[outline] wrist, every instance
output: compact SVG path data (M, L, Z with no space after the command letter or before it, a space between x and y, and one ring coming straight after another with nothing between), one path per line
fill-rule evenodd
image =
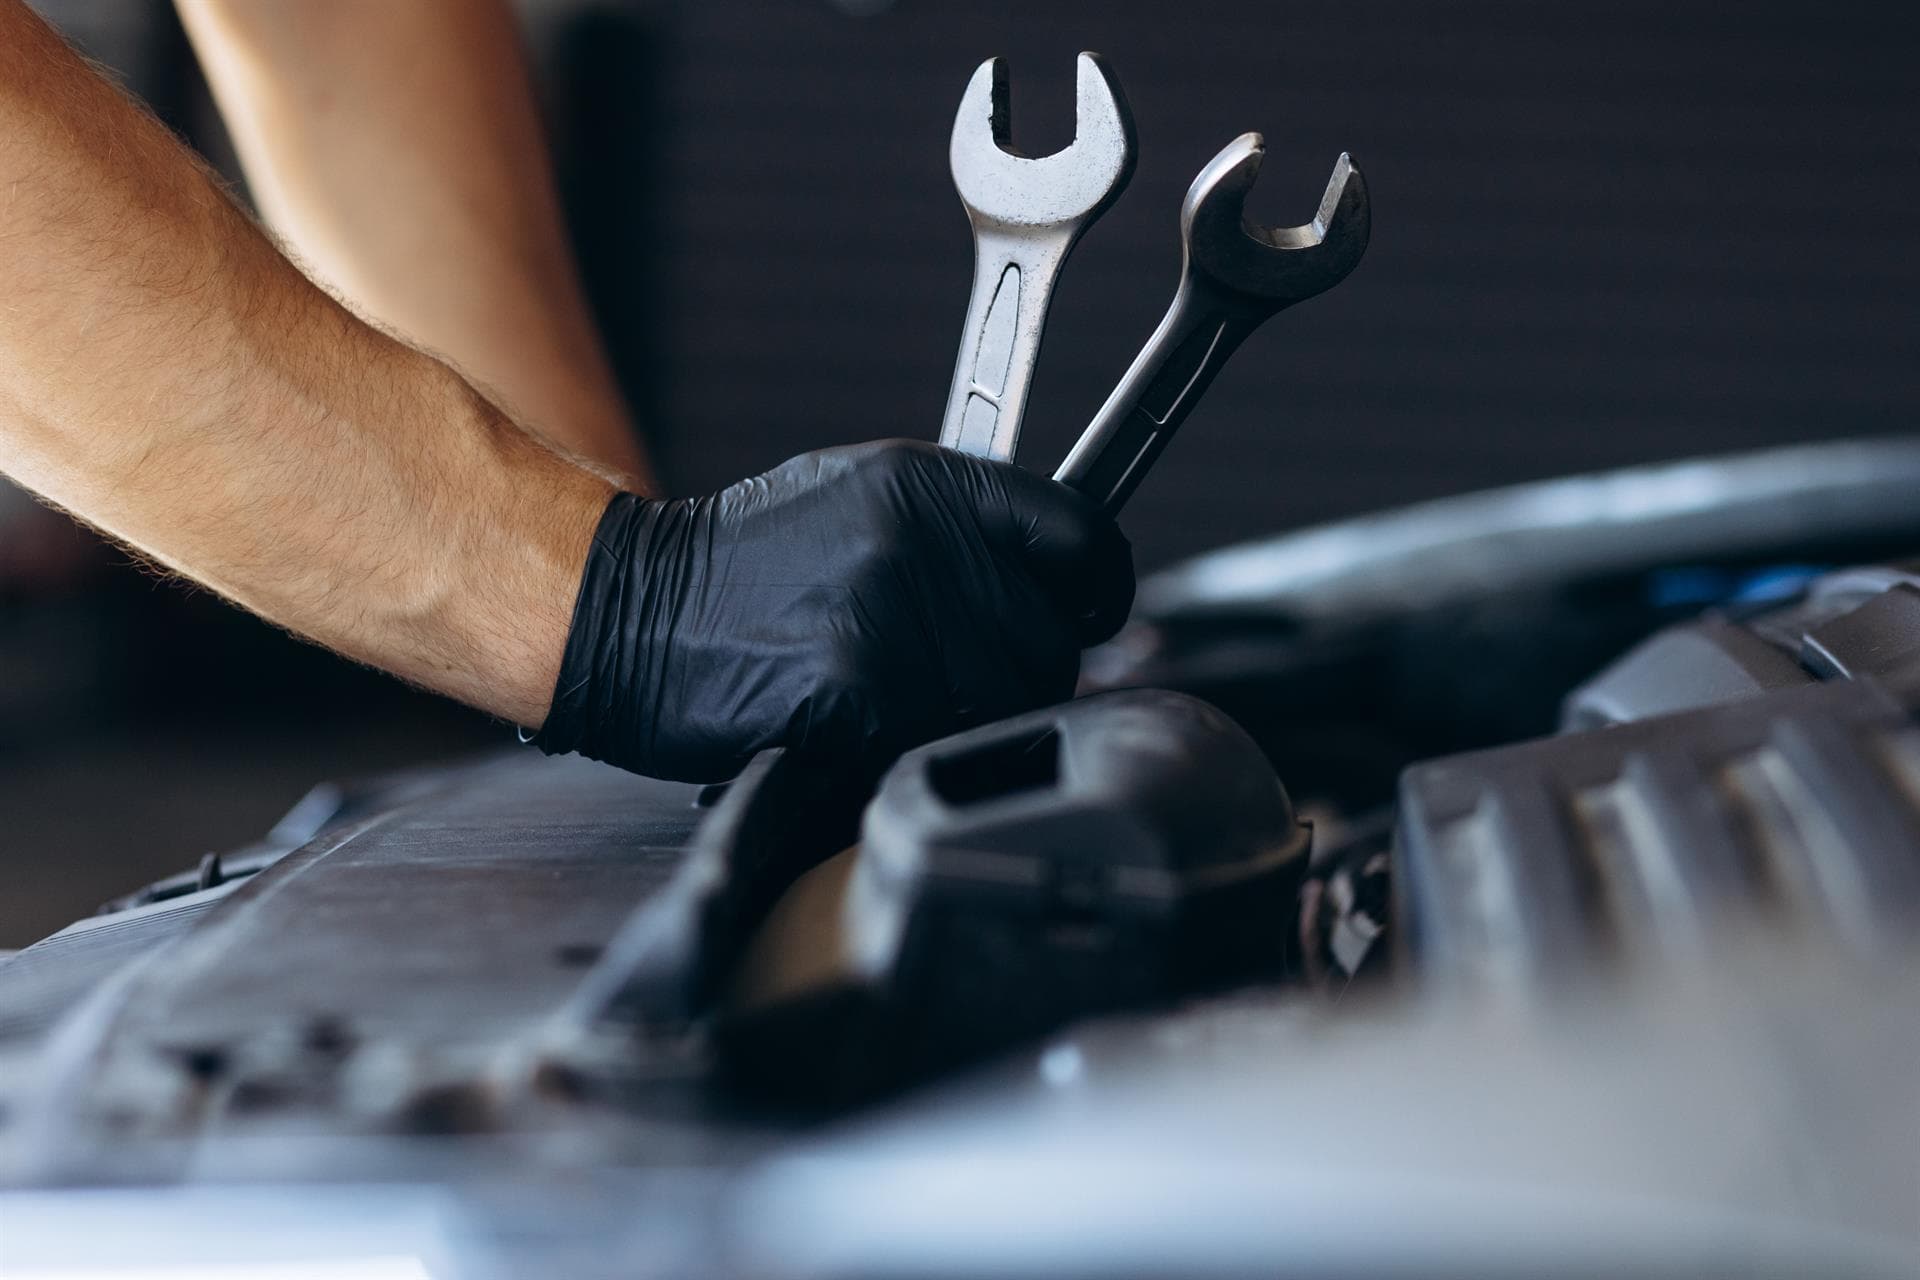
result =
M441 542L437 576L448 588L430 606L430 630L448 639L445 669L427 681L449 695L530 728L544 724L565 651L582 574L600 520L615 487L532 437L462 384L480 421L469 483L441 489L459 509L434 514L433 521L453 533Z

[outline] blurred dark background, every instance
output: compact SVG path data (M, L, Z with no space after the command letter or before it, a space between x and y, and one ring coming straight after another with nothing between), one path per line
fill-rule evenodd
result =
M1920 199L1920 16L1885 4L1485 3L1355 0L1336 5L1247 0L904 0L835 6L823 0L524 1L578 248L622 375L673 489L701 491L830 442L937 431L972 266L967 229L946 172L946 141L961 86L983 56L1010 57L1018 143L1040 153L1070 140L1074 52L1107 53L1139 122L1140 164L1129 192L1080 246L1059 291L1028 415L1023 460L1049 471L1165 309L1179 264L1174 217L1192 173L1240 130L1264 130L1271 149L1252 212L1273 223L1304 221L1342 148L1365 166L1376 205L1373 248L1349 283L1265 328L1238 356L1125 515L1143 569L1234 539L1491 484L1690 454L1907 430L1920 400L1920 256L1913 212ZM60 551L93 567L58 587L20 577L0 590L0 945L21 945L110 896L258 834L313 781L509 740L507 730L343 664L76 539ZM42 0L38 6L230 173L232 158L166 0ZM0 541L18 499L0 492Z

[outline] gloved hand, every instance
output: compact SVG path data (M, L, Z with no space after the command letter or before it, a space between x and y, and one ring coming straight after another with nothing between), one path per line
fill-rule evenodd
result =
M551 711L535 740L549 755L573 750L655 777L695 781L729 779L759 750L781 744L874 777L904 750L950 732L1064 699L1073 692L1080 648L1112 636L1131 607L1134 583L1130 547L1113 522L1086 498L1010 464L988 462L921 442L888 441L809 453L704 499L663 501L618 494L604 513L586 567Z

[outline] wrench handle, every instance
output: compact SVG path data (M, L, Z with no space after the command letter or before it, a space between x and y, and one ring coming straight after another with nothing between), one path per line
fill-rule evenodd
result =
M940 444L988 459L1011 461L1016 452L1023 413L1039 351L1054 284L1074 236L1011 235L993 228L975 229L976 263L972 291L940 437Z
M1054 475L1054 479L1089 496L1111 515L1118 512L1235 350L1266 316L1235 305L1189 278L1184 281L1163 320Z

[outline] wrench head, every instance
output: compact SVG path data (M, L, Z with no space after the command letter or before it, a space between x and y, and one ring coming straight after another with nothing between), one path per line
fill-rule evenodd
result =
M1364 176L1345 153L1340 156L1312 222L1298 227L1268 228L1247 220L1244 202L1257 176L1265 152L1261 134L1249 132L1232 141L1197 175L1183 203L1181 226L1189 273L1229 292L1258 300L1274 311L1324 292L1343 280L1361 260L1370 238L1370 210Z
M1026 157L1011 146L1010 96L1005 62L992 57L977 69L965 90L950 139L950 162L955 185L974 223L1020 228L1048 227L1089 221L1117 198L1131 176L1135 160L1135 137L1131 113L1111 69L1098 54L1083 52L1077 58L1075 139L1065 149L1043 157Z

